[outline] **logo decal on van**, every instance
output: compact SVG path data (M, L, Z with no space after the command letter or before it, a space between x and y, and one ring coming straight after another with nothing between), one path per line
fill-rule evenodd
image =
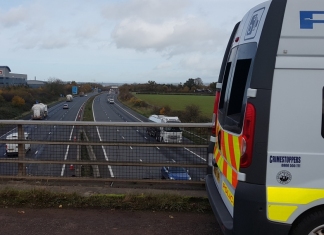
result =
M223 183L222 181L222 190L223 190L225 194L232 206L234 206L234 197L230 190L224 181Z
M313 29L313 24L316 23L320 23L324 24L324 11L300 11L300 29ZM323 19L318 19L318 18L322 18Z
M277 181L281 184L285 184L284 185L289 183L291 181L292 177L291 173L289 171L283 170L284 171L280 171L277 175L276 177Z
M246 33L244 40L252 39L256 36L257 30L261 20L263 13L265 9L266 8L262 8L257 10L252 14Z

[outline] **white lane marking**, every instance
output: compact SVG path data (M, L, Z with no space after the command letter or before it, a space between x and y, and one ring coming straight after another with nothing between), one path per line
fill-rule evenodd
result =
M3 134L0 138L4 137L5 136L16 129L17 128L13 128L13 129L9 131L5 134Z
M49 132L49 136L51 133L52 132Z
M123 135L122 138L123 139L125 139Z
M3 154L6 155L6 153Z
M147 137L143 137L146 139L147 139Z
M161 148L157 147L155 148L159 149Z
M173 158L172 160L171 158L172 162L176 162Z
M139 130L136 130L136 132L139 132Z
M185 147L183 148L196 156L204 161L205 161L207 160L203 158L197 154Z
M116 105L127 113L129 114L141 122L144 122L132 114L127 111L117 104ZM126 122L127 122L127 121L126 120Z
M78 111L74 121L76 121L78 117L79 113L83 106L85 102L80 106L80 107ZM67 160L67 158L69 150L69 146L68 144L65 155L64 160ZM62 178L63 177L65 169L65 164L63 164L61 174ZM72 136L74 128L74 127L73 125L70 135L69 140L71 141Z
M140 162L142 162L142 159L140 159Z
M131 147L130 145L130 149L134 149Z
M35 156L38 152L38 149L35 153Z
M105 146L101 146L104 154L104 156L107 162L108 161L109 161L106 151L104 147ZM113 170L112 172L112 168L109 164L108 167L111 177L114 177ZM96 127L96 131L97 129L98 136L100 140L101 143L102 141L101 136L97 125ZM94 111L93 105L95 100L94 98L92 105L92 109L94 121L96 122Z

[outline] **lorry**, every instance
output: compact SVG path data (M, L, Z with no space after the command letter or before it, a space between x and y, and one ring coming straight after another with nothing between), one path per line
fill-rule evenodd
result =
M171 126L169 127L147 127L146 132L149 135L155 137L156 140L160 142L167 142L181 143L182 141L182 131L179 127ZM171 117L163 115L152 115L149 117L149 121L156 123L181 123L180 119L177 116Z
M84 92L80 92L79 95L81 97L85 96L84 95Z
M18 155L18 144L14 143L9 143L5 145L6 147L6 156L8 157L14 155ZM18 134L19 133L15 132L11 134L9 134L6 138L6 140L17 140L18 138ZM31 145L29 144L24 144L24 148L25 152L29 151L31 149ZM26 132L24 132L24 136L25 140L28 140L29 138L29 134Z
M307 234L324 234L324 177L322 173L322 167L324 163L324 9L324 1L312 0L272 0L260 4L248 11L241 21L236 24L228 41L216 86L215 102L213 112L213 125L207 157L208 167L205 179L206 188L210 204L224 234L300 235Z
M42 103L38 103L33 105L31 110L32 110L31 120L32 119L34 120L39 119L43 119L47 117L48 113L48 109L47 105L46 105Z
M68 102L72 102L73 100L73 96L71 94L67 94L69 95L66 95L66 101Z

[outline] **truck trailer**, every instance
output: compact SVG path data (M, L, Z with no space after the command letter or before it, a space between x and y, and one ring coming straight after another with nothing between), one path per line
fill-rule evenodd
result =
M66 101L68 102L72 102L73 100L73 96L71 94L67 94L69 95L66 95Z
M31 117L33 120L38 119L44 119L48 114L48 110L47 105L46 105L42 103L37 103L39 104L34 104L31 110L32 110L32 114Z
M160 142L170 142L181 143L182 141L182 130L178 127L171 125L173 126L167 127L147 127L146 132L149 135L155 137L156 140ZM169 124L176 123L181 123L180 119L177 116L171 117L163 115L152 115L148 118L151 122L160 123L171 123Z

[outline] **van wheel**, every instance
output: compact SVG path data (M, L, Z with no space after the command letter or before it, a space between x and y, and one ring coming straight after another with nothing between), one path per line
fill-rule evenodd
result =
M324 211L315 211L311 213L302 218L302 220L298 221L295 226L294 225L290 234L293 235L298 235L302 234L309 235L319 235L324 234Z

